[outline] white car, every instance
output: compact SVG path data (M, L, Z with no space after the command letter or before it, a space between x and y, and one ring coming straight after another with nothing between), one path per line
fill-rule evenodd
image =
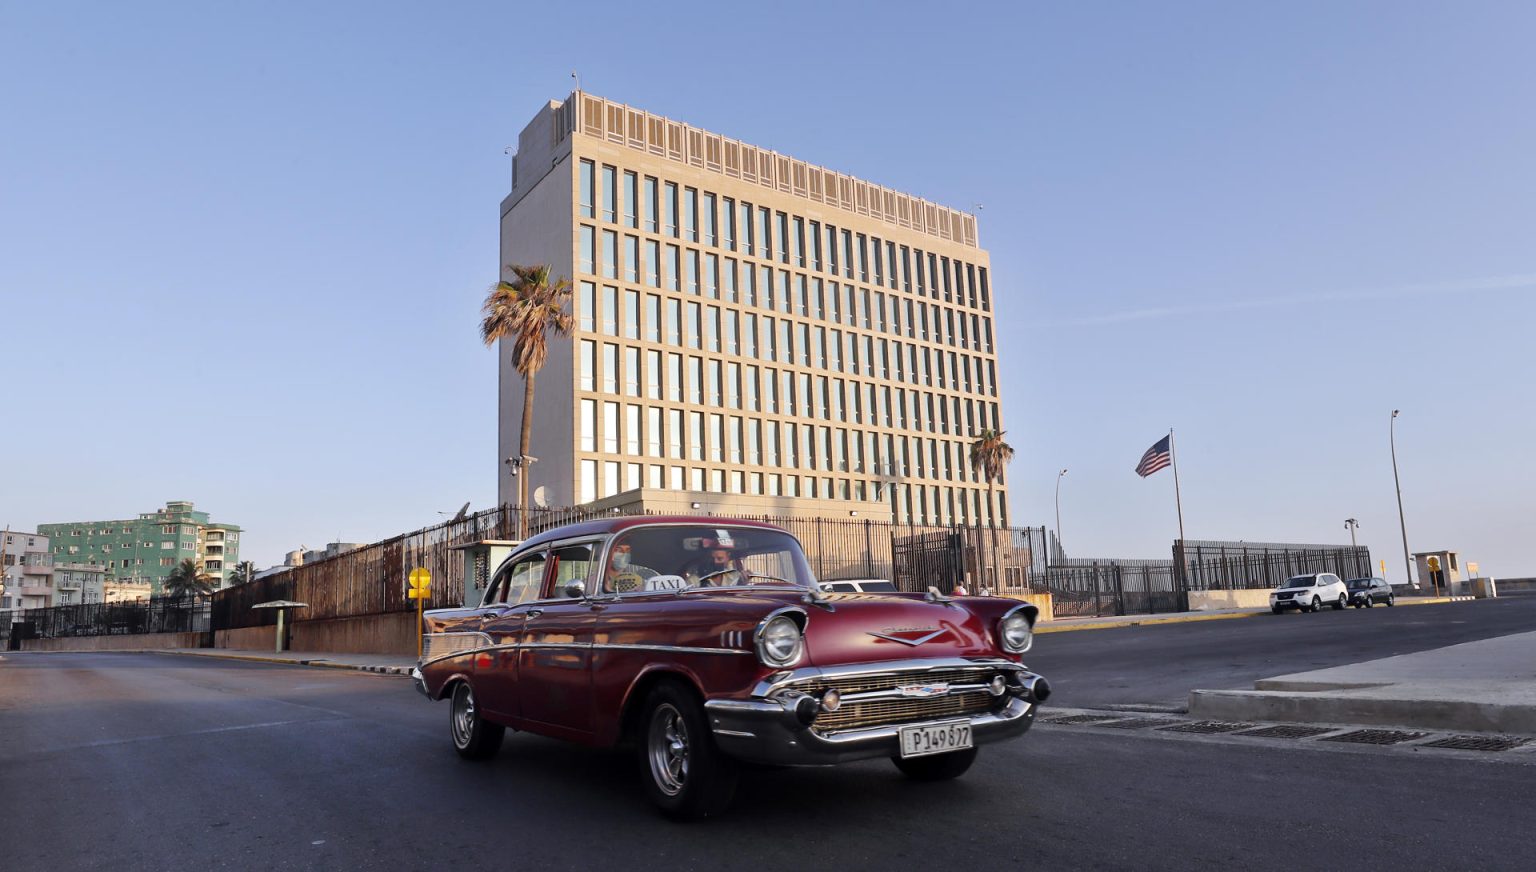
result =
M1345 584L1339 576L1331 573L1314 573L1292 577L1270 594L1270 604L1273 613L1278 614L1289 607L1314 612L1326 604L1337 610L1343 610L1349 602L1349 595Z

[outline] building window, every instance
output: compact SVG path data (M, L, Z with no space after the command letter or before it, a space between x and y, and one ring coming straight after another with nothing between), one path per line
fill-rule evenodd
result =
M579 166L578 175L579 185L578 200L580 218L595 218L594 178L595 174L595 164L589 160L581 160Z
M580 464L580 502L589 503L596 499L596 485L597 465L595 460L582 460Z
M689 412L689 442L688 447L689 459L699 461L703 460L704 444L705 446L703 414L699 412ZM694 489L700 489L697 485Z
M602 332L607 335L614 336L618 335L617 321L619 313L619 292L616 286L603 286Z
M624 174L623 191L624 224L631 228L638 228L637 208L638 188L638 178L635 172L626 171Z
M647 407L646 438L646 455L653 458L659 458L663 457L662 448L663 439L662 428L662 408L653 406Z
M639 253L639 239L634 236L625 236L624 280L631 283L638 283L639 279L638 274L640 258Z
M639 339L639 292L634 290L625 290L625 300L623 334L627 339Z
M618 394L618 345L606 342L603 346L603 389L606 394Z
M605 229L602 234L603 246L602 258L603 266L602 277L612 279L618 279L617 259L618 250L617 232Z
M683 193L683 227L684 231L683 238L687 241L697 243L699 239L698 216L698 191L693 188L686 188Z
M631 404L625 406L625 449L627 456L636 457L640 455L642 438L641 429L641 406Z
M668 353L667 399L676 402L682 402L682 360L681 355L674 353Z
M579 258L579 270L585 274L595 274L595 229L587 225L581 225L579 232L578 252Z
M663 201L663 232L665 236L679 237L678 216L678 188L676 184L671 182L666 182L664 186Z
M595 401L588 399L584 399L579 402L580 432L580 450L589 452L596 451L596 412Z
M646 395L648 399L661 400L661 352L656 350L646 350Z
M602 216L603 220L612 223L617 223L617 205L618 197L616 176L618 171L612 166L604 165L602 169Z
M604 453L617 454L619 449L619 404L615 402L603 402L603 429L602 436Z
M726 249L732 251L736 251L735 232L736 223L735 204L733 198L722 198L721 229L722 246Z
M579 359L580 363L579 386L581 390L591 391L595 390L596 344L591 340L581 340L579 344Z
M657 295L647 295L646 304L646 315L644 320L645 338L651 342L659 342L661 326L661 298Z
M644 178L642 212L644 223L644 229L648 232L654 233L658 231L658 182L656 178L648 176Z
M705 245L712 247L717 245L716 229L717 219L715 194L706 192L703 196L702 228L703 232L703 241Z
M639 370L640 352L638 348L626 346L625 351L625 395L633 397L639 397Z

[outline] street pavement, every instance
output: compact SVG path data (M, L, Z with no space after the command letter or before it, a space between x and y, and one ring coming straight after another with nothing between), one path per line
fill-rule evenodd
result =
M1289 612L1278 615L1266 613L1243 619L1176 623L1038 636L1025 662L1052 681L1052 704L1082 708L1123 708L1173 712L1187 710L1191 689L1251 690L1258 681L1288 674L1348 665L1530 631L1536 627L1536 595L1406 607L1332 610L1311 614Z
M749 770L731 814L716 821L680 826L658 816L643 800L630 757L523 735L511 735L499 757L484 764L460 761L448 745L446 704L426 702L397 676L156 654L96 654L9 654L0 659L0 866L21 870L575 868L758 870L786 865L885 870L940 863L946 868L1255 869L1530 869L1536 858L1522 821L1530 815L1536 752L1476 755L1042 725L1018 741L986 747L973 771L957 782L925 786L908 782L883 760L818 770ZM1062 636L1107 637L1124 630Z

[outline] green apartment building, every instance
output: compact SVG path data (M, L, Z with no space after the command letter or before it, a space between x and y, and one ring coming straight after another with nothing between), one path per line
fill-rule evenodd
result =
M110 579L151 583L152 596L162 594L164 580L183 559L193 559L224 588L239 559L240 526L210 521L209 513L195 510L191 501L170 501L160 510L139 514L136 519L54 523L39 525L38 534L49 536L54 562L103 566Z

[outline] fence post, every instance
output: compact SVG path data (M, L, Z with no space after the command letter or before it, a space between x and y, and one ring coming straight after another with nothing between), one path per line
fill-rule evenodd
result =
M1126 602L1123 581L1123 567L1118 562L1112 565L1118 608L1118 614L1124 615L1129 613Z
M1099 565L1096 560L1092 565L1092 573L1095 597L1096 614L1102 615L1102 600L1100 592L1099 573Z
M1144 564L1142 568L1143 586L1147 596L1148 608L1149 614L1156 614L1156 609L1155 596L1153 592L1151 583L1150 566Z
M866 565L865 578L874 577L871 529L871 524L870 519L866 518L864 522Z

